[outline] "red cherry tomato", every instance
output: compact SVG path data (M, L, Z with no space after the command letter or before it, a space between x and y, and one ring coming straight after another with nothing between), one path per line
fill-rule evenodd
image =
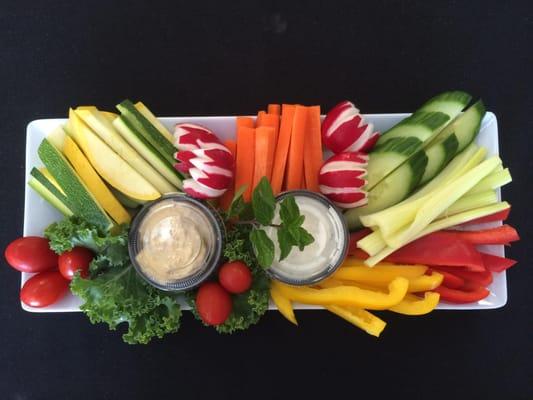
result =
M232 311L232 300L228 292L217 283L215 282L209 282L202 284L196 296L196 307L201 318L207 325L218 325L224 323Z
M48 240L41 237L30 236L17 239L10 243L5 250L5 257L9 265L15 269L22 272L28 272L32 273L41 272L57 268L58 262L58 256L50 249Z
M30 278L23 286L20 293L20 300L25 304L32 307L45 307L54 303L64 297L68 290L69 282L57 271L47 271L38 274Z
M95 255L88 249L83 247L75 247L71 250L63 253L59 256L58 263L60 272L65 279L71 280L78 269L82 278L87 278L89 275L89 265Z
M220 284L229 292L236 294L242 293L248 290L252 283L252 275L250 269L243 262L237 261L229 262L225 264L220 268L218 276Z

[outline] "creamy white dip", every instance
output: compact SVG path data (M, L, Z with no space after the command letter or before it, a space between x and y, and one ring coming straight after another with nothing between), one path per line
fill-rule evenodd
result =
M344 256L343 251L347 239L341 217L336 210L314 198L296 194L295 199L301 214L305 216L303 226L314 238L314 242L300 251L297 247L293 247L289 255L284 260L279 261L280 251L275 228L270 227L266 228L267 234L275 245L275 258L270 270L277 274L292 279L303 280L310 279L322 273ZM281 221L279 215L279 205L278 205L273 223L278 225Z

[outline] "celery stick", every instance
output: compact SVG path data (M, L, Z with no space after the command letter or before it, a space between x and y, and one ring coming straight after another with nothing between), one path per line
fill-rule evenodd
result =
M414 220L408 227L404 228L389 237L383 232L385 240L389 246L397 248L404 242L415 236L427 226L482 179L491 173L502 162L499 157L495 156L486 160L459 178L437 190L431 196L422 206L418 211Z
M504 201L488 206L460 213L434 222L430 224L423 230L415 236L400 245L400 247L421 237L437 231L449 228L479 218L507 209L510 205ZM384 247L381 251L364 261L367 266L374 266L399 248Z
M498 202L497 196L494 190L489 190L481 192L472 194L467 193L467 194L459 199L441 214L439 216L437 219L441 219L463 212L490 205Z
M485 148L479 148L474 144L472 144L456 157L450 163L442 172L419 191L402 202L392 207L386 209L360 218L362 223L367 227L378 226L382 229L384 235L390 236L413 220L420 207L428 200L428 196L433 194L433 192L443 186L467 172L479 164L484 159L486 152Z
M378 228L370 234L365 237L357 242L357 247L363 250L368 254L372 256L376 254L383 249L386 245L380 230Z
M482 192L488 190L492 190L501 187L513 181L510 172L508 168L493 172L482 180L467 193L468 195L477 193Z

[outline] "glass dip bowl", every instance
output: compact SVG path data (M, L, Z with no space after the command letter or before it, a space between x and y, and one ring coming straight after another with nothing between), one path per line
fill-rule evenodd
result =
M144 206L135 217L130 228L128 248L131 261L139 275L152 285L162 290L171 291L184 291L194 288L209 277L218 266L221 259L225 241L225 226L219 214L208 203L195 199L184 194L169 194Z
M347 254L349 242L349 234L344 217L334 204L325 197L313 192L302 190L295 190L282 193L276 197L277 203L273 224L280 224L279 203L287 196L293 196L300 210L300 214L306 216L302 226L314 237L314 242L306 247L301 251L296 247L292 247L290 254L284 260L279 261L280 252L276 232L276 228L268 227L264 230L275 245L275 253L274 262L266 272L271 278L291 285L311 285L323 280L329 276L341 265Z

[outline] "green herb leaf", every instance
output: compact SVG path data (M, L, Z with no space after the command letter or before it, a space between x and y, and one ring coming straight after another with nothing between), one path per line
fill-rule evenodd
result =
M252 206L255 218L260 224L267 225L271 223L274 215L276 204L272 189L266 177L263 177L254 190L252 196Z
M308 245L312 244L314 242L314 238L308 231L301 227L299 227L299 237L298 246L301 252Z
M279 260L281 261L287 257L290 253L292 246L293 239L292 239L291 235L287 229L285 228L279 228L277 231L277 237L280 250L280 256Z
M243 193L246 191L247 185L242 185L237 191L234 196L227 213L227 218L231 218L240 216L244 210L246 206L246 204L243 197Z
M299 217L301 217L298 205L296 203L294 196L287 196L281 201L280 206L280 215L281 221L285 224L290 224Z
M264 230L260 229L252 229L250 233L249 238L253 248L253 250L258 262L262 267L267 268L271 265L274 259L274 244L270 238L269 238Z

